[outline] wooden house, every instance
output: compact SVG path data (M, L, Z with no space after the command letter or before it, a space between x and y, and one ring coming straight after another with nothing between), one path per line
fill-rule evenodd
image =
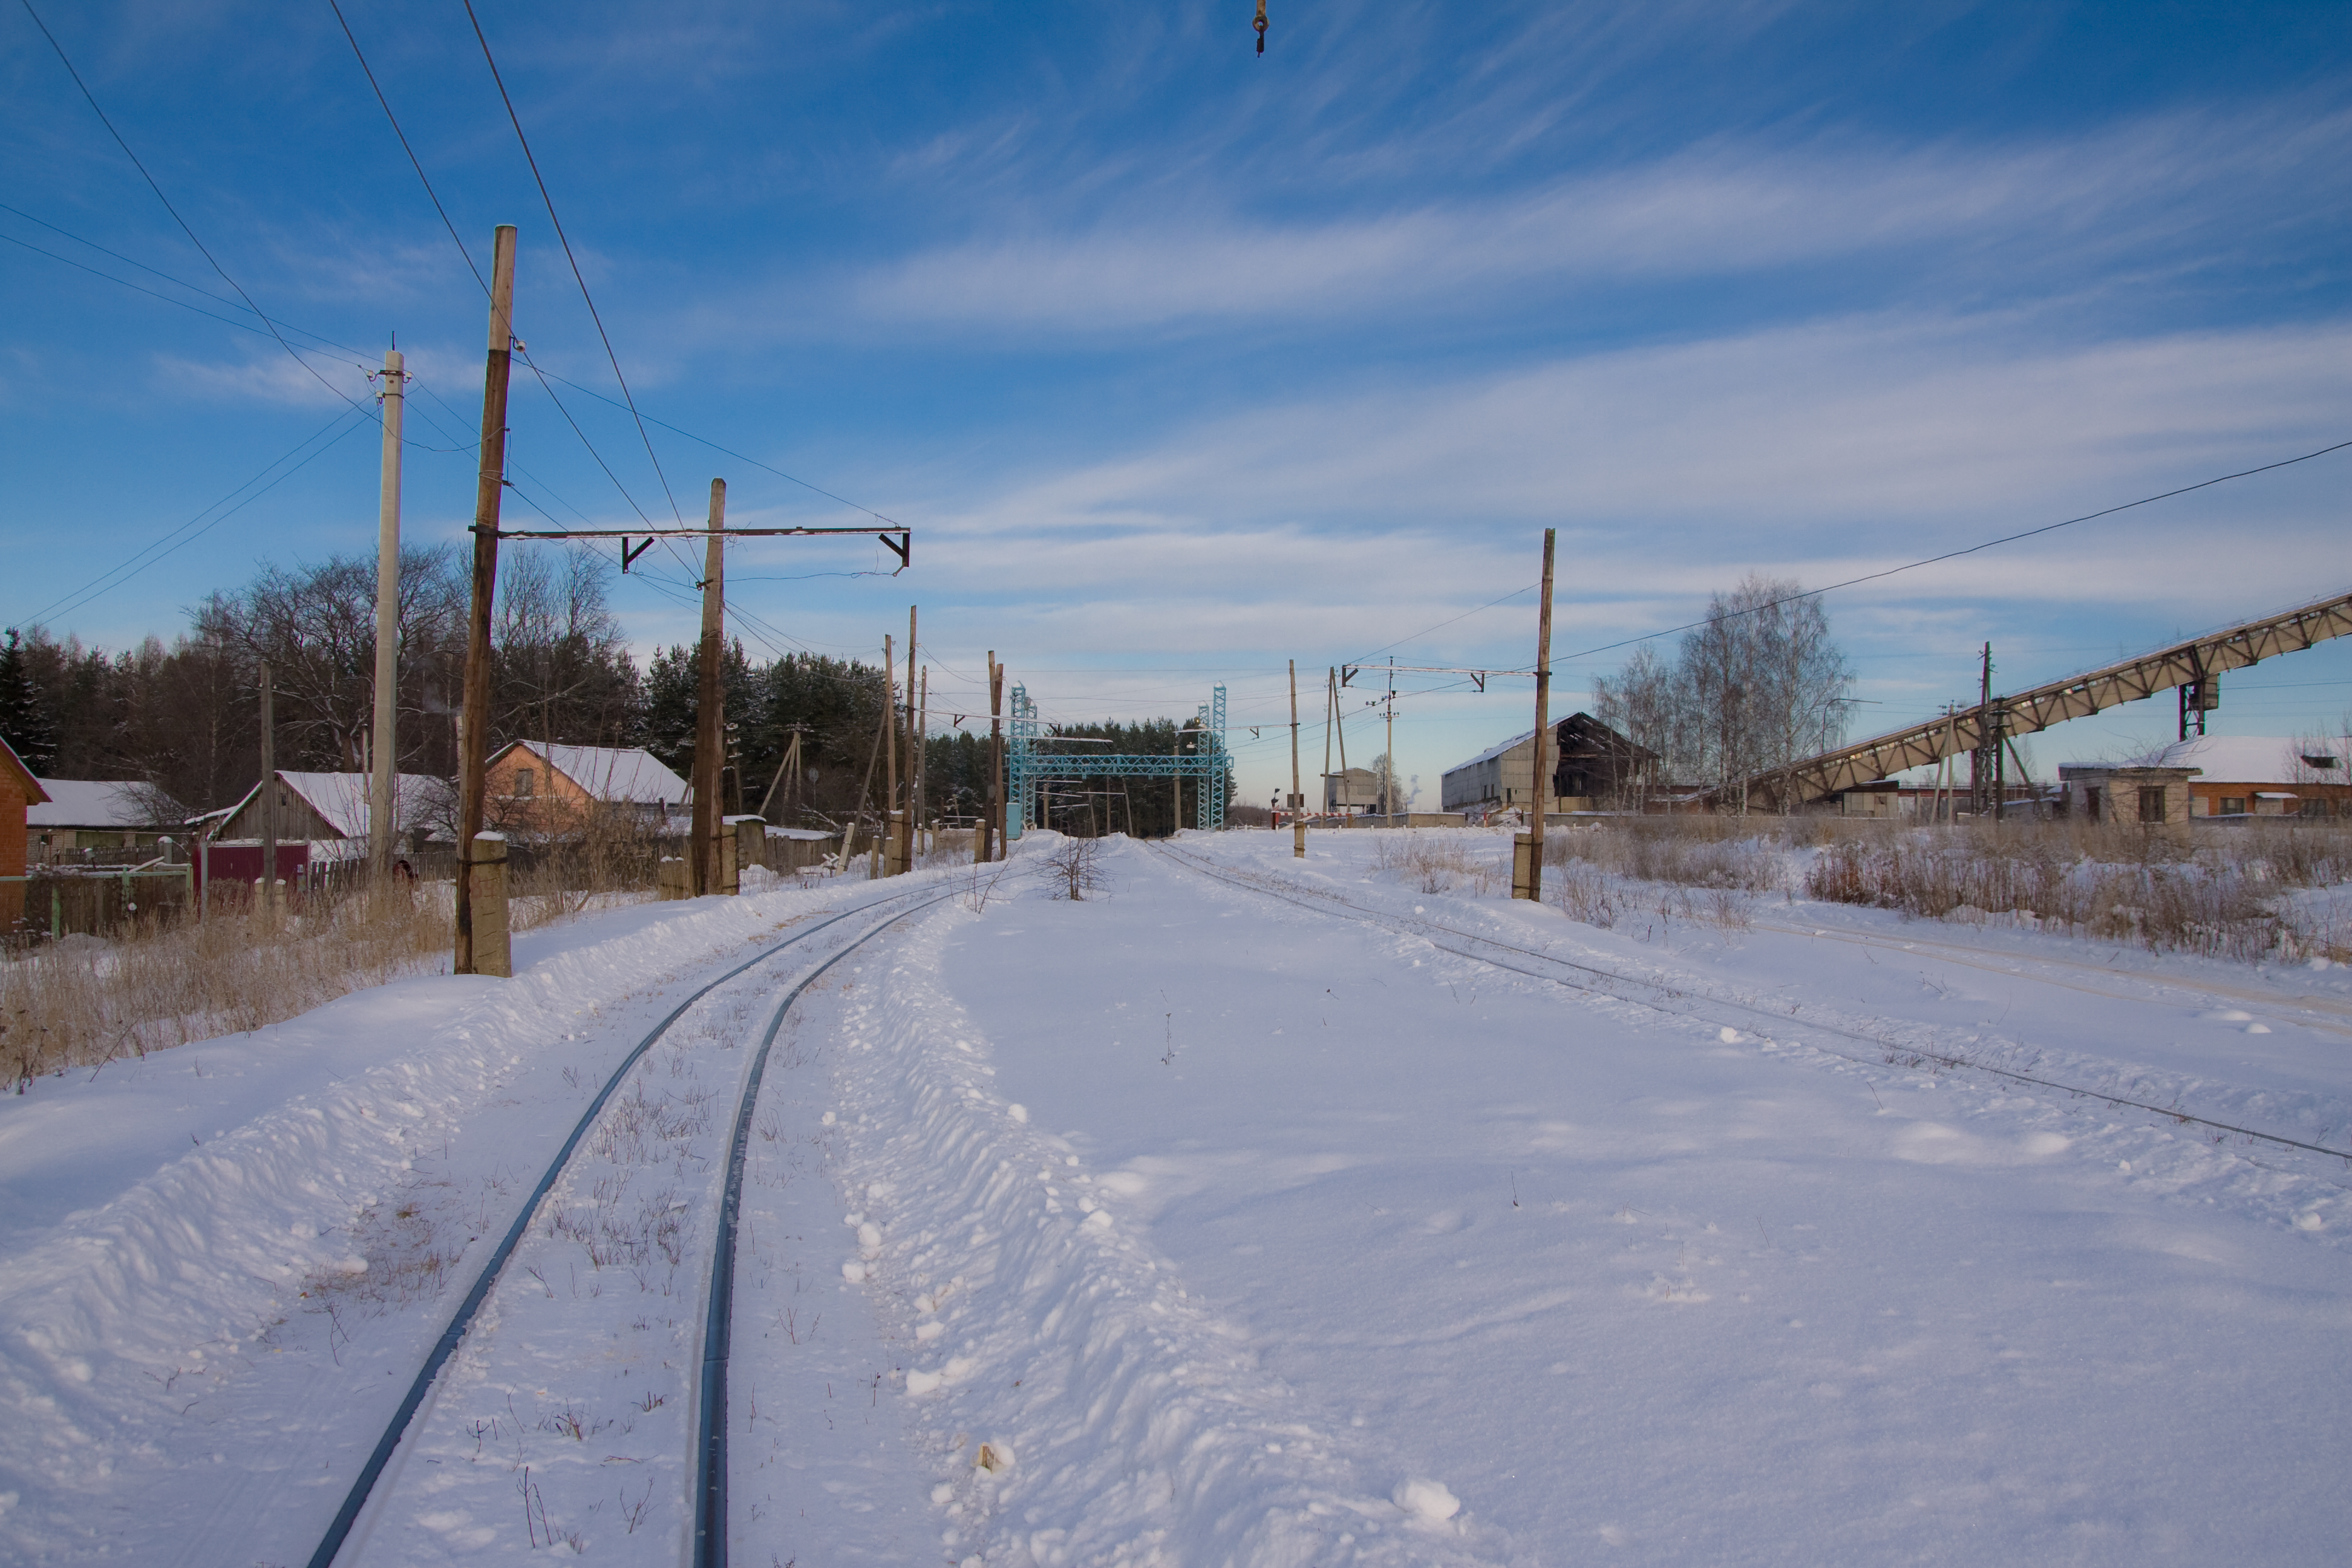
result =
M274 776L278 807L276 837L280 843L306 842L319 846L312 859L350 859L365 854L372 831L372 776L366 773L280 771ZM425 775L398 774L394 777L395 830L404 842L436 828L450 795L446 782ZM228 812L214 837L214 843L257 844L264 835L262 785L258 784Z
M22 917L25 877L27 872L27 810L49 803L47 793L5 739L0 739L0 878L19 879L0 882L0 929L13 930Z

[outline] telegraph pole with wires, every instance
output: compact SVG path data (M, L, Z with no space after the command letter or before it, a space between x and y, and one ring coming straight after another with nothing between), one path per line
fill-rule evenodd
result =
M698 896L722 890L719 839L724 813L722 795L725 735L723 704L724 584L723 563L726 481L714 478L710 484L702 591L691 830L693 840L689 859L692 891Z
M1393 746L1393 716L1395 694L1393 656L1391 656L1385 702L1386 741L1387 751L1381 784L1383 826L1393 826L1394 787L1396 763Z
M504 469L507 400L513 340L511 316L517 227L502 224L495 229L476 518L473 527L473 565L467 651L459 727L459 795L455 890L455 938L452 970L456 973L478 973L474 919L475 839L484 821L491 673L490 641Z
M899 728L894 643L890 634L884 635L884 671L886 679L886 700L883 718L886 776L886 788L883 802L881 836L882 854L881 875L894 875L893 859L896 852L891 829L898 791L898 736Z
M1515 868L1513 897L1540 901L1546 820L1553 785L1547 764L1548 742L1551 740L1549 717L1549 657L1551 631L1556 529L1545 530L1536 669L1535 730L1532 739L1531 767L1531 812L1529 831L1520 836L1517 846L1521 864Z

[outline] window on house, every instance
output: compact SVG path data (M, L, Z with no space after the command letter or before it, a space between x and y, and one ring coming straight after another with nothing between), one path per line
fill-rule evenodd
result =
M2332 754L2306 754L2302 755L2301 761L2306 765L2315 770L2332 770L2338 766L2339 759Z
M2223 815L2245 815L2247 808L2247 801L2245 797L2222 797L2219 803L2219 810Z
M518 768L515 773L514 793L519 796L530 796L534 793L534 773L531 768Z
M2312 798L2300 801L2299 814L2305 818L2324 817L2327 815L2328 802L2323 798Z
M2147 825L2160 825L2166 821L2166 791L2162 785L2140 787L2138 791L2138 814L2140 823Z

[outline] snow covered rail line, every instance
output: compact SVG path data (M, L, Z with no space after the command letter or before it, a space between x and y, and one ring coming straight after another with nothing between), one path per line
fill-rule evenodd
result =
M873 900L806 927L743 961L693 992L656 1023L612 1071L529 1194L425 1362L310 1560L310 1568L330 1568L346 1544L415 1416L465 1339L512 1256L609 1103L660 1040L692 1009L721 986L829 928L908 896L902 893ZM820 976L887 928L951 895L921 889L933 896L909 902L842 946L800 979L779 1003L761 1039L734 1123L730 1168L718 1229L700 1400L703 1432L697 1447L702 1472L697 1481L694 1563L724 1564L726 1308L733 1259L734 1210L740 1194L743 1150L766 1057L791 1007Z
M2189 1113L2177 1106L2159 1105L1822 1021L1795 1019L1790 1015L1722 997L1698 997L1704 1009L1675 1005L1692 993L1422 918L1404 921L1320 889L1269 886L1267 880L1239 874L1183 850L1160 845L1160 852L1211 879L1331 916L1409 932L1455 956L1537 979L1670 1014L1716 1024L1706 1010L1727 1010L1768 1022L1777 1032L1802 1031L1830 1035L1870 1047L1880 1055L1871 1058L1812 1041L1814 1048L1869 1066L1892 1061L1934 1064L1955 1070L1967 1070L2156 1115L2173 1122L2352 1163L2352 1151ZM1554 965L1589 978L1577 981L1518 965L1483 952L1450 947L1429 935L1434 931L1487 948Z

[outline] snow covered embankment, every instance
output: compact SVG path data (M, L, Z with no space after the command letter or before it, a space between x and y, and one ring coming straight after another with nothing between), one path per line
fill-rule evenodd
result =
M0 1398L13 1416L0 1430L0 1515L18 1559L184 1555L190 1561L241 1561L319 1528L448 1313L450 1282L468 1279L588 1095L663 1011L662 987L779 934L778 924L842 901L830 890L626 910L523 938L518 978L421 977L356 994L286 1023L42 1087L0 1106L0 1173L23 1210L0 1248ZM381 1257L370 1216L396 1208L449 1219L427 1246ZM378 1309L331 1322L310 1310L354 1278L382 1298Z
M1080 1563L1463 1563L1509 1559L1508 1542L1468 1516L1444 1485L1381 1466L1375 1435L1327 1426L1192 1299L1121 1209L1120 1173L1096 1177L1064 1139L1029 1125L1026 1110L994 1093L985 1042L940 982L940 942L952 923L974 918L953 907L933 914L847 1004L835 1062L838 1102L846 1112L835 1151L859 1246L845 1246L843 1274L870 1289L879 1320L910 1352L901 1384L915 1443L941 1478L932 1490L950 1555L999 1568Z

